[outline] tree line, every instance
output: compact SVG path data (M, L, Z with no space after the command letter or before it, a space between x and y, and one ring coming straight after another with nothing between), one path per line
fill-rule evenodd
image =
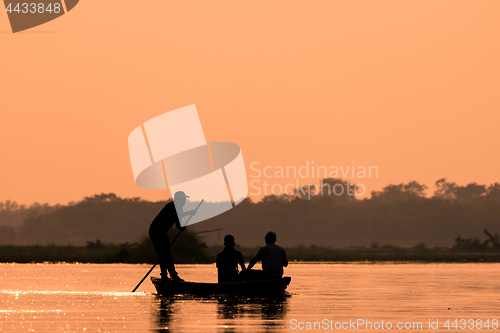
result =
M223 234L234 234L237 243L246 246L255 246L263 243L263 236L269 229L278 232L278 243L285 246L316 245L336 247L355 246L366 246L373 243L406 246L424 243L428 246L451 246L458 236L466 238L484 238L483 230L487 229L494 234L500 232L500 184L482 185L475 183L460 186L445 179L438 180L433 196L426 196L427 187L415 181L385 187L380 191L373 191L370 198L358 199L354 193L348 191L338 196L330 190L337 184L346 186L347 182L336 177L321 180L323 191L319 196L320 186L310 186L292 195L266 196L257 203L248 198L232 210L201 223L188 227L192 232L221 228ZM87 197L76 203L52 206L37 204L27 207L11 202L0 203L0 244L35 244L86 245L87 241L99 239L103 242L112 243L137 242L146 235L150 222L167 201L152 202L136 198L121 198L112 193ZM209 246L223 242L216 233L198 234Z

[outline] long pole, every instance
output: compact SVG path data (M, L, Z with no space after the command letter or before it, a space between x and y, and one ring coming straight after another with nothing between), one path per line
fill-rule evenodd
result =
M156 267L160 260L158 258L151 268L138 284L133 290L132 292L135 292L142 283L149 275L154 269ZM182 231L183 230L180 230L174 239L170 244L171 247L172 245L178 237Z
M160 260L158 258L152 267L147 273L133 290L132 292L135 292L142 283L149 275L157 265L158 264ZM202 199L198 205L195 210L195 214L190 215L187 221L186 220L186 225L190 220L196 213L198 209L204 201L204 199ZM184 230L180 230L176 236L170 244L171 247L172 245L181 233Z

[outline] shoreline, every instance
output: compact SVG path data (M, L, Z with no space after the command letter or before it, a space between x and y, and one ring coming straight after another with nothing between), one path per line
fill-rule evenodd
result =
M451 248L428 248L420 246L408 248L389 246L374 248L359 247L347 248L334 248L313 246L307 247L300 246L285 248L289 263L414 263L500 263L500 251L492 249L486 249L482 251ZM151 264L156 260L156 253L143 254L134 247L106 246L100 248L78 247L80 246L37 245L17 246L0 246L0 263L98 263ZM174 253L174 261L178 264L213 264L217 253L223 249L219 246L214 246L203 250L204 255L196 257L179 256ZM243 248L236 248L242 252L245 262L249 262L259 247Z

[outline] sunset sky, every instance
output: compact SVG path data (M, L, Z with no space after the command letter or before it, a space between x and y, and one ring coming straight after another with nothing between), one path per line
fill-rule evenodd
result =
M12 34L6 13L0 12L0 171L0 201L11 200L28 205L34 202L65 203L103 192L160 201L170 196L169 191L140 189L134 182L128 152L127 139L131 131L142 123L162 113L192 104L196 105L207 141L226 141L236 143L241 147L249 178L256 173L250 169L250 163L259 162L261 166L301 166L314 161L315 166L378 166L379 175L370 179L346 178L366 186L366 195L387 185L416 180L429 186L428 196L434 191L434 182L443 177L462 185L475 181L483 185L500 181L499 132L500 110L500 1L392 1L280 0L252 1L230 0L149 1L83 0L71 12L53 21L25 32ZM295 183L295 179L270 179L272 183ZM313 178L298 180L302 183L318 181Z

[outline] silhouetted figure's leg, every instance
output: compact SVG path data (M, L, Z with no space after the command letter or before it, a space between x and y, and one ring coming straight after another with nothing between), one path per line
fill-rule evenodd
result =
M166 279L168 276L167 271L170 275L170 277L174 277L178 275L175 269L170 247L170 243L168 237L165 237L161 239L157 239L156 237L151 237L152 242L155 249L158 255L160 261L161 277Z
M163 264L165 268L168 272L171 278L176 277L178 275L175 269L173 258L171 252L170 244L168 242L166 245L165 243L162 253L162 258L160 258L160 265L163 261Z

